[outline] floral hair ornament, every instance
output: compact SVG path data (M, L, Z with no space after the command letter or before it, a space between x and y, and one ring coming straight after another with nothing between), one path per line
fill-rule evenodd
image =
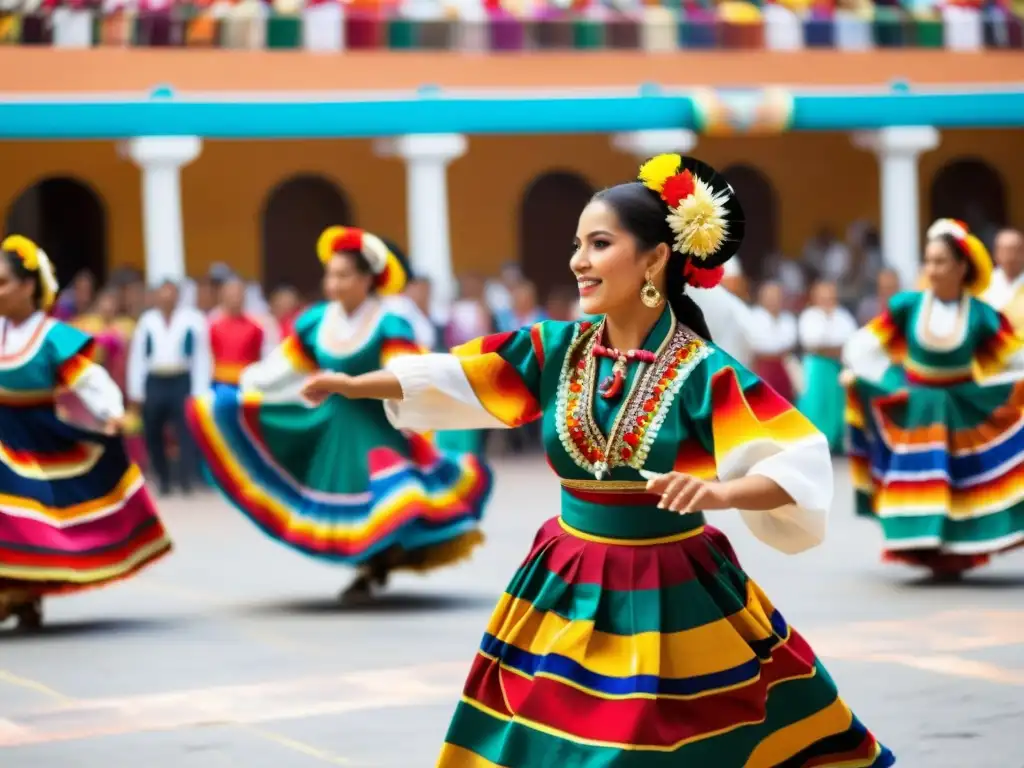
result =
M963 286L968 293L977 296L985 292L989 286L993 271L992 259L985 245L971 232L966 224L960 220L946 218L935 221L929 228L926 234L928 241L948 235L955 241L960 253L973 267L974 277Z
M38 245L28 238L21 235L9 235L0 244L0 249L17 255L27 271L34 273L39 281L40 287L40 306L43 311L48 311L52 306L56 298L59 287L56 277L54 268L47 254Z
M685 275L688 285L707 289L718 284L724 275L723 265L740 249L745 229L744 214L733 189L721 174L697 159L676 154L662 154L649 159L640 168L638 178L647 188L658 194L669 209L667 221L675 237L672 249L686 257Z
M376 290L382 295L391 295L399 293L404 289L408 278L407 271L400 258L378 237L364 230L352 227L333 226L326 229L318 239L316 248L318 257L323 265L327 265L334 256L340 253L351 252L359 253L367 260L374 275Z

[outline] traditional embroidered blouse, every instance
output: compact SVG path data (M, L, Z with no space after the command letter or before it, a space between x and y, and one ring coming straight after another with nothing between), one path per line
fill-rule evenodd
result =
M1011 379L1019 378L1017 371L1024 371L1024 355L1021 344L1004 316L987 304L966 294L956 303L943 303L926 291L899 293L891 299L886 310L852 336L843 349L843 363L856 375L868 381L881 382L893 365L902 366L909 383L934 386L950 385L988 377L1011 370Z
M421 350L415 341L413 330L406 320L384 310L379 300L369 299L348 315L338 302L318 304L304 311L295 322L292 332L266 358L242 371L240 386L243 391L259 391L268 400L294 400L298 398L298 391L306 376L318 370L342 371L354 375L374 370L386 365L393 356L405 354L419 354Z
M48 317L37 311L19 326L6 319L0 319L0 405L14 407L52 401L58 388L72 389L93 415L100 421L123 417L124 405L122 392L104 368L92 361L94 342L88 335L71 326Z
M659 510L651 498L623 513L601 493L621 488L644 489L640 469L660 473L676 470L707 479L760 474L775 480L795 501L772 511L740 513L756 537L784 552L798 552L822 542L833 491L832 471L827 441L800 413L731 357L678 323L667 308L643 347L656 355L653 363L629 366L622 398L612 401L598 395L599 382L612 373L613 361L591 354L603 331L600 323L547 321L519 331L483 337L455 349L450 353L396 358L387 365L400 381L404 400L386 403L389 417L396 427L414 430L512 428L541 417L548 460L563 484L563 514L583 515L592 531L595 521L606 518L613 529L626 523L650 536L667 535L683 516ZM594 482L595 475L607 475L605 482Z

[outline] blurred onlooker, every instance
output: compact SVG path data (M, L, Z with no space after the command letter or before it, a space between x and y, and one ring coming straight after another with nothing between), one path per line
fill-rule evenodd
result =
M488 280L485 286L484 297L491 312L497 316L512 308L512 294L515 286L524 279L520 265L516 260L503 263L497 279Z
M419 346L429 351L433 351L438 348L438 328L428 315L430 296L429 283L417 278L410 278L402 294L385 297L382 303L385 309L405 319L412 328L416 342ZM425 288L419 283L425 283Z
M847 239L850 255L849 267L846 273L837 280L840 302L849 307L855 307L858 301L875 286L879 273L884 268L878 230L867 221L857 221L848 228Z
M95 299L96 289L96 278L90 270L80 270L74 277L70 286L61 292L53 309L53 315L60 320L69 321L81 314L88 312L92 307Z
M210 389L211 363L207 318L196 309L181 305L179 288L174 282L165 281L156 291L154 308L143 313L139 320L132 338L127 365L127 392L130 402L141 404L147 451L162 495L171 490L171 476L166 437L167 428L172 427L179 452L180 484L183 491L188 493L198 479L197 452L185 423L185 404L190 396L201 396Z
M747 304L750 300L750 295L749 282L743 270L742 265L738 257L728 260L724 266L724 274L721 283L722 287L729 291L734 296Z
M580 312L578 289L566 287L559 287L550 291L544 306L544 311L548 319L559 321L573 321L579 318Z
M748 338L753 354L752 367L761 379L788 401L794 402L794 389L790 371L791 363L789 359L793 354L797 345L797 326L795 317L785 309L785 296L781 285L776 282L767 282L760 287L758 302L751 312Z
M991 305L1005 314L1019 336L1024 332L1024 235L1017 229L1003 229L994 238L993 258L996 265L989 287L982 298Z
M871 294L862 298L857 307L856 317L858 324L863 325L880 314L887 306L889 301L900 289L900 279L898 273L891 269L886 268L879 273L876 282L875 291Z
M507 310L496 313L498 331L512 331L532 325L545 319L546 315L539 305L536 288L532 282L524 280L513 286L511 293L511 305Z
M292 332L295 321L303 309L301 295L292 285L281 285L274 289L270 296L270 312L278 325L278 336L283 339Z
M801 313L798 323L798 339L804 353L803 368L804 387L798 404L799 408L828 439L830 448L835 454L842 450L845 431L845 391L840 383L841 364L840 359L843 346L857 330L857 324L848 310L839 305L837 286L833 283L821 280L812 288L811 305Z
M802 261L811 272L813 279L821 279L836 282L840 281L849 272L851 256L849 248L836 237L832 229L827 226L822 226L816 236L809 241L804 250Z
M459 298L453 303L444 333L444 343L448 349L494 332L496 325L494 318L485 300L485 281L477 274L467 274L459 279Z
M205 315L208 315L217 308L218 300L218 285L216 280L209 275L195 281L195 308Z

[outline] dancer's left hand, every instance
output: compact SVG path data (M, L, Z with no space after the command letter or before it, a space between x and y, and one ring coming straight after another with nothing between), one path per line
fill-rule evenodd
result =
M103 429L104 434L110 436L114 436L122 433L124 428L124 417L116 416L108 419L105 423Z
M648 478L647 491L661 497L658 507L684 514L709 510L720 510L732 508L726 484L718 481L707 481L680 472L670 472L659 475L643 474Z

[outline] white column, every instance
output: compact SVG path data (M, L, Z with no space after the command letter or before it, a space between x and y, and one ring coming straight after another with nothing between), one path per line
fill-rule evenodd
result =
M693 131L682 129L662 129L660 130L645 130L612 135L612 144L615 149L633 155L642 161L659 154L670 153L687 154L697 145L697 135Z
M432 285L432 299L435 309L442 312L448 307L455 294L455 282L452 270L448 205L447 164L466 153L467 141L462 134L415 134L379 141L375 147L380 155L403 158L406 164L407 184L406 188L409 256L414 271L428 278Z
M853 140L856 146L875 153L880 161L881 240L883 257L886 263L898 273L904 290L914 288L918 278L921 260L919 182L919 156L939 146L940 134L935 128L928 126L891 127L872 132L855 133Z
M152 137L132 138L125 145L126 153L142 170L142 192L146 274L147 282L152 285L166 279L179 282L186 277L186 272L181 205L180 169L198 156L203 142L197 137Z

